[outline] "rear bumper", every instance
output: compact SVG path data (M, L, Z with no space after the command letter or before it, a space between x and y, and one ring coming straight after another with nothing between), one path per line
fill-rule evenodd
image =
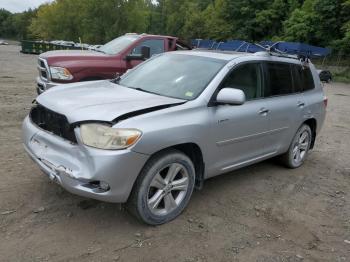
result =
M40 94L47 90L48 89L55 86L60 85L60 83L57 83L49 81L45 81L39 77L36 78L37 89L37 93Z
M75 131L77 136L78 144L74 144L57 136L40 129L32 123L27 116L23 123L23 144L26 151L31 158L50 179L59 184L68 191L74 194L103 201L121 203L126 202L132 189L134 183L137 177L148 158L148 155L137 153L130 150L102 150L88 147L81 144L78 127ZM102 190L94 185L96 181L107 183L109 186L109 190Z

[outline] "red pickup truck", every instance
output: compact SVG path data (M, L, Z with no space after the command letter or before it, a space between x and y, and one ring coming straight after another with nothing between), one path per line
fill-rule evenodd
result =
M39 75L36 80L37 82L37 89L38 95L49 88L57 85L67 83L105 79L113 79L147 59L153 55L170 51L191 49L192 48L175 37L169 36L154 35L129 33L115 39L95 50L75 50L53 51L46 52L40 55L38 59L38 65Z

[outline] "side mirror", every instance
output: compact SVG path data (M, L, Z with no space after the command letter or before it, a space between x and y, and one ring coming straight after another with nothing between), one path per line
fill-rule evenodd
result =
M239 89L231 88L228 87L226 88L221 89L217 95L216 99L216 103L221 104L238 105L243 105L241 104L245 103L245 95L243 91Z
M149 58L150 58L150 48L146 46L141 46L141 54L130 54L125 57L126 62L127 61L136 60L145 60Z
M150 58L150 47L146 46L141 46L141 54L143 58L143 59L147 59Z

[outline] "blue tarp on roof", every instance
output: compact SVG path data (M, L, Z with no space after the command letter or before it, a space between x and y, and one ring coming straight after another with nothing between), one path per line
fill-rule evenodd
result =
M218 50L229 51L235 51L241 47L244 43L244 41L238 40L230 40L226 42L221 42L220 45L219 44L217 48Z
M296 42L277 42L267 41L263 41L259 43L264 46L273 46L273 48L285 53L295 55L301 55L313 58L321 57L329 55L331 53L331 49L329 48L324 48Z
M191 41L193 47L218 50L227 51L252 52L263 51L264 49L253 44L240 40L232 40L225 42L216 42L212 40L205 39L205 40L200 39L196 39Z
M207 39L194 39L196 40L192 40L191 43L193 47L200 48L212 49L213 45L216 44L216 41Z
M312 58L322 57L328 55L332 52L330 48L324 48L296 42L281 42L263 41L259 43L259 44L265 47L271 47L272 45L271 51L278 51L289 54L294 55L304 56ZM254 53L260 51L265 51L265 49L259 46L245 41L239 40L231 40L224 42L217 42L213 40L205 39L207 40L196 39L191 41L193 47L200 48L228 51L249 52Z

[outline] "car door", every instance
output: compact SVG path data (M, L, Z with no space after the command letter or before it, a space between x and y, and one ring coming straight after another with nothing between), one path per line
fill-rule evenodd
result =
M142 46L146 46L150 48L150 57L157 54L162 53L165 51L165 43L164 39L147 39L140 42L131 50L130 54L141 54L141 48ZM127 61L127 69L130 69L144 61L142 60L129 60L131 61Z
M209 113L212 119L211 141L213 150L211 162L208 166L212 166L218 173L231 170L264 157L268 153L266 149L267 140L268 122L266 111L266 103L262 97L262 89L263 77L261 64L258 62L249 62L237 66L229 72L218 88L217 93L220 89L229 87L243 90L246 97L246 102L241 105L217 105L209 107Z
M305 106L305 102L300 89L296 83L296 79L293 78L293 65L289 63L279 62L266 62L264 65L265 79L264 92L264 98L267 103L269 126L269 135L268 152L282 152L288 149L290 143L303 118L303 111Z

